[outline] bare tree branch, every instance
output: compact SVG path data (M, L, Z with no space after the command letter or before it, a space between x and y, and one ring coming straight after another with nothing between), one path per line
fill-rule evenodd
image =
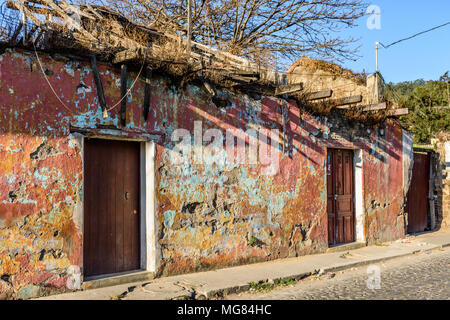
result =
M355 58L357 50L355 46L356 40L352 38L345 39L340 37L339 32L346 28L355 26L358 19L364 15L367 5L361 0L214 0L192 0L193 5L192 36L194 41L240 56L245 57L257 62L272 60L277 56L293 60L306 53L329 59L342 60ZM133 21L155 28L160 32L185 35L187 24L186 17L188 0L103 0L110 9L116 11Z

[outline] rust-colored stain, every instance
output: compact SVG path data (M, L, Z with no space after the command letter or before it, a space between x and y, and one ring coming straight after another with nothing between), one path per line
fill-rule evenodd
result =
M138 81L127 100L127 124L120 135L128 137L144 137L156 132L164 134L156 146L156 210L160 257L158 275L170 275L323 252L327 249L326 162L327 147L363 149L363 190L366 220L365 231L369 243L404 237L403 204L402 131L395 123L387 124L385 136L380 137L375 130L355 129L341 118L315 117L299 109L294 102L268 97L256 102L246 96L218 91L231 97L232 104L226 108L216 106L204 89L193 85L183 88L163 76L155 76L152 80L151 108L147 122L143 119L144 82ZM0 139L0 298L26 298L78 289L82 273L82 231L80 219L82 215L83 171L82 148L75 135L70 134L69 124L78 128L86 128L103 135L118 134L97 125L120 126L120 106L110 111L108 119L103 119L89 63L55 56L40 55L44 67L51 71L50 81L68 108L62 106L47 85L32 53L7 50L0 58L0 86L1 90ZM205 165L173 166L168 159L175 144L169 140L172 132L179 127L194 133L194 121L202 121L203 132L209 129L219 129L225 134L226 129L278 129L286 142L278 149L279 171L273 176L259 174L263 164L249 165ZM108 107L114 105L120 97L120 70L99 65Z

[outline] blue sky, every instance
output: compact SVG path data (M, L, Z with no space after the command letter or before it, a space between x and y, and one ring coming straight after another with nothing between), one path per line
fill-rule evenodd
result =
M360 43L361 47L359 53L361 57L357 62L350 61L343 64L343 66L357 72L365 71L372 74L375 70L375 42L379 41L386 45L393 42L450 21L450 1L446 0L383 0L373 1L367 0L372 4L381 7L381 30L371 30L367 27L366 18L360 20L357 27L344 31L343 35L350 35L356 38L361 38ZM396 82L413 80L422 78L426 80L438 80L441 75L450 70L450 25L407 41L379 51L379 67L380 71L387 82Z
M349 37L360 38L359 44L361 45L359 53L361 57L356 61L346 61L343 66L357 72L365 71L369 73L375 72L375 42L379 41L386 45L400 39L405 38L414 34L450 21L450 0L365 0L370 4L377 5L381 10L381 29L370 30L366 25L367 17L360 19L357 27L341 31L343 37ZM401 43L387 49L381 49L379 53L379 61L380 71L387 82L395 82L415 80L421 78L427 80L436 80L447 71L450 71L450 25ZM5 0L0 0L0 4L4 4Z

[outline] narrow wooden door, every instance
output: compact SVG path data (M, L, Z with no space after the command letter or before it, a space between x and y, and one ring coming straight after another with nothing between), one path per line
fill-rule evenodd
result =
M429 154L414 153L414 160L411 184L407 196L406 212L408 213L408 233L416 233L425 231L427 229L428 221L428 203L429 187L430 165L430 158Z
M353 152L350 150L345 150L329 149L327 156L327 190L328 234L329 244L330 246L354 242L355 240L354 195L353 162Z
M128 271L140 269L140 183L139 175L140 159L140 143L132 142L92 139L86 139L84 151L85 155L84 162L84 221L83 272L85 277L112 274Z

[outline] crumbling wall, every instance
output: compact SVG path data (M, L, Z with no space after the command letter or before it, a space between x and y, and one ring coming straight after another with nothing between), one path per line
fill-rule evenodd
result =
M354 106L361 106L371 104L375 104L381 102L383 93L382 79L380 75L373 75L366 77L363 75L354 73L349 70L344 69L335 64L312 59L307 57L302 57L287 71L287 79L289 83L303 83L305 92L317 92L325 90L333 90L333 96L324 100L362 95L362 102L354 104Z
M298 108L295 102L270 97L254 100L245 95L219 90L214 98L200 85L191 84L184 86L162 75L154 75L151 81L151 108L147 122L143 117L144 83L139 80L127 98L126 127L120 127L120 106L109 110L107 119L102 116L89 63L56 56L40 55L44 69L64 105L57 99L44 80L33 52L8 51L0 57L1 90L0 149L0 258L1 262L0 291L5 297L24 298L78 288L82 267L82 146L79 139L70 133L71 126L102 135L132 138L162 134L156 148L156 223L160 252L158 275L169 275L323 252L328 248L327 227L326 155L328 147L363 149L363 193L365 209L364 233L369 244L404 237L402 131L396 123L387 123L379 130L348 122L337 113L324 117L315 117ZM270 143L265 138L271 130L279 130L279 144L273 156L280 162L274 174L262 174L262 170L275 168L274 162L267 164L261 162L237 164L227 162L172 164L171 156L177 145L171 138L176 129L184 129L191 134L190 144L194 152L201 147L193 141L196 123L201 126L202 136L209 129L215 129L222 133L223 144L219 142L219 157L225 158L226 130L254 130L260 134L256 138L263 146ZM114 106L120 98L120 70L104 65L99 66L108 107ZM238 137L248 142L254 137L244 133ZM128 85L133 82L136 72L129 72ZM228 102L219 105L218 100Z
M436 138L431 141L436 147L438 158L436 162L436 173L434 187L437 197L435 200L436 228L450 228L450 133L443 132L438 134Z
M80 227L77 220L73 219L74 211L81 203L81 181L82 183L80 148L69 138L58 138L35 136L25 136L2 133L0 139L0 297L21 299L64 291L66 288L75 289L80 287L81 245ZM15 114L9 114L13 119Z

